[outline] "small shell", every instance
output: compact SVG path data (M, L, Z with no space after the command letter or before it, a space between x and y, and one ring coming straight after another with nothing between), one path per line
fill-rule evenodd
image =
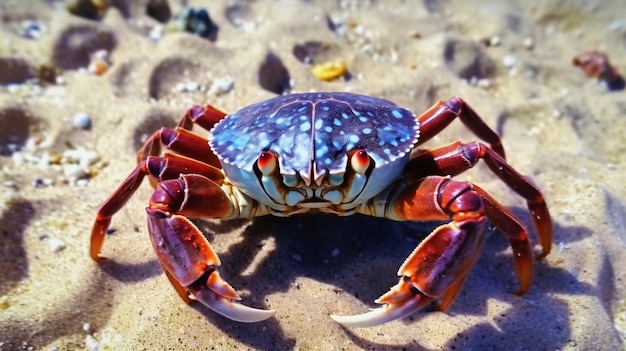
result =
M91 73L98 76L102 75L107 72L111 64L109 58L109 53L106 49L102 49L94 52L90 55L90 62L87 70Z
M347 73L347 66L345 62L341 61L335 61L333 62L327 62L313 65L311 68L311 73L316 76L319 80L326 81L331 81L339 78L343 76Z

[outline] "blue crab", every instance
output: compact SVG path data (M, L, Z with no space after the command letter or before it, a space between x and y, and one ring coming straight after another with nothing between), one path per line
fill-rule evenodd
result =
M220 260L203 234L188 218L250 218L266 215L287 216L308 212L322 212L343 216L357 213L403 221L451 220L437 228L420 243L398 270L399 282L374 302L384 305L358 316L330 316L343 325L357 327L373 326L406 316L432 303L442 311L451 305L479 255L488 219L507 235L512 249L520 296L531 286L532 252L527 230L511 212L477 185L451 179L483 160L495 174L526 201L538 233L542 257L550 253L553 225L541 191L506 162L501 140L463 100L458 98L438 102L419 117L387 100L348 93L308 93L280 96L244 108L229 116L212 106L194 106L187 111L175 129L163 128L156 132L138 152L138 165L98 210L91 237L91 258L101 260L100 252L112 218L135 192L145 176L149 176L155 188L147 208L149 234L155 251L169 280L186 303L196 299L216 312L236 321L255 322L270 318L276 311L252 308L239 303L240 296L218 273ZM433 149L417 149L457 118L484 142L454 143ZM208 140L190 131L195 124L210 131Z

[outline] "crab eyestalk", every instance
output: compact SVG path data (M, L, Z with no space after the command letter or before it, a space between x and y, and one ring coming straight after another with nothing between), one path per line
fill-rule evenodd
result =
M356 149L351 156L350 161L351 166L357 174L364 175L370 167L371 162L370 158L366 150L362 149Z
M257 161L257 165L261 173L265 176L270 176L274 173L277 168L277 157L273 153L266 151L262 151L259 156Z

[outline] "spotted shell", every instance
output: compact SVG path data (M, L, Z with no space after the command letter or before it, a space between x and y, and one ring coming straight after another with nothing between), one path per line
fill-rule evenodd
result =
M387 100L362 95L340 92L336 93L309 93L280 96L248 106L228 116L212 129L209 138L211 147L220 160L227 174L237 172L242 175L232 175L233 178L252 177L254 173L254 165L262 151L271 151L277 155L280 172L285 178L299 175L306 184L321 183L325 176L344 174L348 163L348 151L357 148L365 149L374 162L375 168L383 168L399 159L406 159L419 135L419 122L413 113ZM234 179L244 183L253 179Z

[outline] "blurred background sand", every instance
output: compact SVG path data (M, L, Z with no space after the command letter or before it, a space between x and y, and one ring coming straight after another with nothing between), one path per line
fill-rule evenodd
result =
M593 48L605 52L618 70L626 71L626 4L623 0L601 1L364 1L188 1L187 7L207 10L215 27L195 26L197 34L186 32L179 16L184 4L165 0L112 1L111 7L73 7L73 14L62 1L3 1L0 5L0 152L0 350L221 350L225 349L294 350L491 350L622 350L625 327L626 164L624 91L609 91L571 64L574 55ZM446 313L422 311L402 320L369 329L342 329L328 315L361 313L374 306L373 301L395 283L397 267L435 225L398 223L376 218L319 216L199 222L223 261L222 275L241 293L245 304L260 308L279 308L275 317L257 324L234 323L199 305L187 306L171 287L153 253L145 227L145 208L152 188L145 184L114 219L102 252L112 259L99 266L88 257L89 234L97 208L134 167L136 149L160 126L173 126L191 104L211 104L230 112L284 92L347 91L387 98L419 114L437 100L457 96L464 97L503 138L509 162L540 186L552 211L555 230L553 253L537 263L531 292L521 298L511 293L517 289L508 241L494 229L485 242L483 253L455 303ZM479 183L529 225L530 216L523 201L481 165L459 178ZM334 81L322 81L311 73L311 64L342 61L350 72ZM476 138L457 121L427 146Z

